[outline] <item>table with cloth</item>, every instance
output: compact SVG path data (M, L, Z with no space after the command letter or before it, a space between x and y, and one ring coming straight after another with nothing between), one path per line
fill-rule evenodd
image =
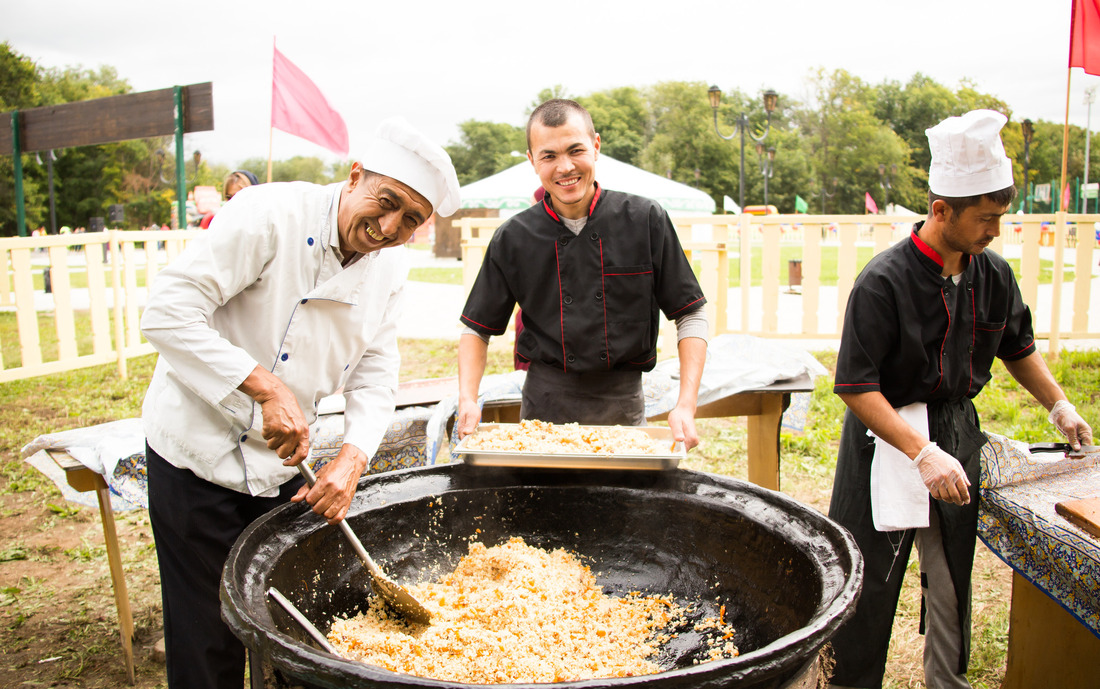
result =
M989 433L990 442L983 448L981 505L979 516L979 536L985 545L1013 569L1013 578L1007 665L1003 689L1048 686L1067 689L1096 686L1100 675L1100 540L1056 512L1055 505L1059 502L1100 496L1100 452L1069 459L1057 454L1029 454L1027 444Z

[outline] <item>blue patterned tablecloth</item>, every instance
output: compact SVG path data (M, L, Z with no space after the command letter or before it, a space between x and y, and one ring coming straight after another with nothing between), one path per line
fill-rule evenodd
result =
M1096 635L1100 638L1100 540L1070 522L1055 511L1055 504L1062 501L1100 496L1100 452L1077 459L1064 458L1060 455L1028 453L1026 444L990 433L990 442L983 448L981 500L979 516L979 538L997 555L1017 572L1057 602Z

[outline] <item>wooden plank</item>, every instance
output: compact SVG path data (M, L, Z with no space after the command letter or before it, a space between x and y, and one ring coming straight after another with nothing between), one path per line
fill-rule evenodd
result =
M6 248L0 248L0 268L3 272L0 276L0 300L0 306L11 306L13 303L12 299L10 279L9 275L10 253Z
M1025 303L1035 312L1037 307L1037 300L1040 265L1039 249L1040 243L1040 222L1023 222L1020 272L1019 279L1022 296Z
M70 147L93 145L175 134L175 101L173 88L157 90L35 108L20 111L20 127L21 149L23 153ZM206 131L214 128L213 115L212 82L184 86L184 132ZM11 155L13 151L9 112L0 116L0 154Z
M11 251L11 256L14 273L14 284L17 328L19 333L22 367L32 367L42 362L37 313L34 303L33 275L31 261L31 249L20 249Z
M68 259L69 246L53 246L49 248L51 287L54 304L54 318L58 341L58 361L70 361L78 356L76 340L74 315L72 306Z
M134 347L140 344L140 316L137 301L137 281L136 248L134 243L128 241L122 245L124 280L125 317L126 333L125 345L119 344L127 348Z
M1080 229L1085 229L1084 225L1079 225L1075 262L1075 277L1073 303L1072 334L1079 337L1088 331L1089 309L1091 298L1091 268L1094 264L1094 248L1096 244L1091 232L1082 235Z
M837 314L836 332L842 332L848 297L854 285L856 275L857 257L856 241L858 234L858 226L849 222L840 224L838 232L840 240L840 247L838 255Z
M763 229L762 260L762 301L763 311L762 328L765 333L773 333L778 331L778 296L780 287L779 264L780 260L779 239L781 228L776 224L764 224Z
M751 236L752 228L747 214L743 213L739 215L739 270L741 305L741 332L749 332L750 326L751 291L752 279L751 273L752 253L752 245Z
M821 243L823 226L819 225L804 226L804 244L802 260L802 284L801 288L803 308L803 323L802 330L804 334L818 333L820 328L820 279L822 259L821 254Z
M1064 501L1056 503L1055 508L1056 512L1072 523L1096 537L1100 538L1100 497Z
M109 354L112 350L110 323L106 300L106 282L103 261L103 250L106 245L101 243L90 243L85 246L85 260L86 264L89 295L89 306L93 339L93 353L99 355Z

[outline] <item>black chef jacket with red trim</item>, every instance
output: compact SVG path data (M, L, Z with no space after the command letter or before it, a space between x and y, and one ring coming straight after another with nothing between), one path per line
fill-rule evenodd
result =
M586 224L578 236L567 229L546 200L507 220L493 236L460 318L464 324L484 335L503 335L516 303L521 306L523 327L517 345L517 354L526 361L538 361L571 374L613 370L651 370L656 363L659 309L671 320L701 307L706 301L667 213L654 200L598 187Z
M923 223L918 223L907 241L900 242L874 258L859 275L849 298L838 355L834 393L881 392L895 409L916 402L973 398L990 379L994 356L1013 362L1035 352L1030 310L1023 301L1016 279L1007 261L990 251L971 256L958 284L941 276L943 259L916 234Z

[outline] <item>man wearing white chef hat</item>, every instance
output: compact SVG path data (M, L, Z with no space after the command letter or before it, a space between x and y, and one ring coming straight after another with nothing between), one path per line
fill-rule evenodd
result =
M142 331L160 355L143 405L150 513L161 574L168 678L171 689L243 686L244 648L220 618L219 585L223 565L234 541L251 521L287 500L306 501L332 524L344 518L359 479L390 423L398 380L397 319L407 268L403 245L434 212L446 217L458 208L458 181L448 153L401 120L386 120L344 182L323 186L299 182L248 186L237 193L215 216L209 229L158 275L142 318ZM317 401L342 389L345 402L343 445L337 456L318 471L314 487L305 487L296 467L308 454Z
M852 532L864 556L864 585L854 616L843 625L832 642L836 660L832 687L878 687L882 684L893 618L912 545L916 542L921 569L925 637L924 670L927 687L970 687L965 675L969 660L970 584L976 534L980 447L986 442L972 400L990 379L994 356L1049 411L1051 421L1076 448L1091 441L1091 430L1068 401L1035 346L1030 315L1008 262L986 248L1000 234L1000 221L1015 195L1011 162L1006 156L999 134L1007 118L996 111L978 110L945 120L927 131L931 152L928 215L907 238L874 258L859 276L849 298L838 356L834 390L847 404L829 515Z

